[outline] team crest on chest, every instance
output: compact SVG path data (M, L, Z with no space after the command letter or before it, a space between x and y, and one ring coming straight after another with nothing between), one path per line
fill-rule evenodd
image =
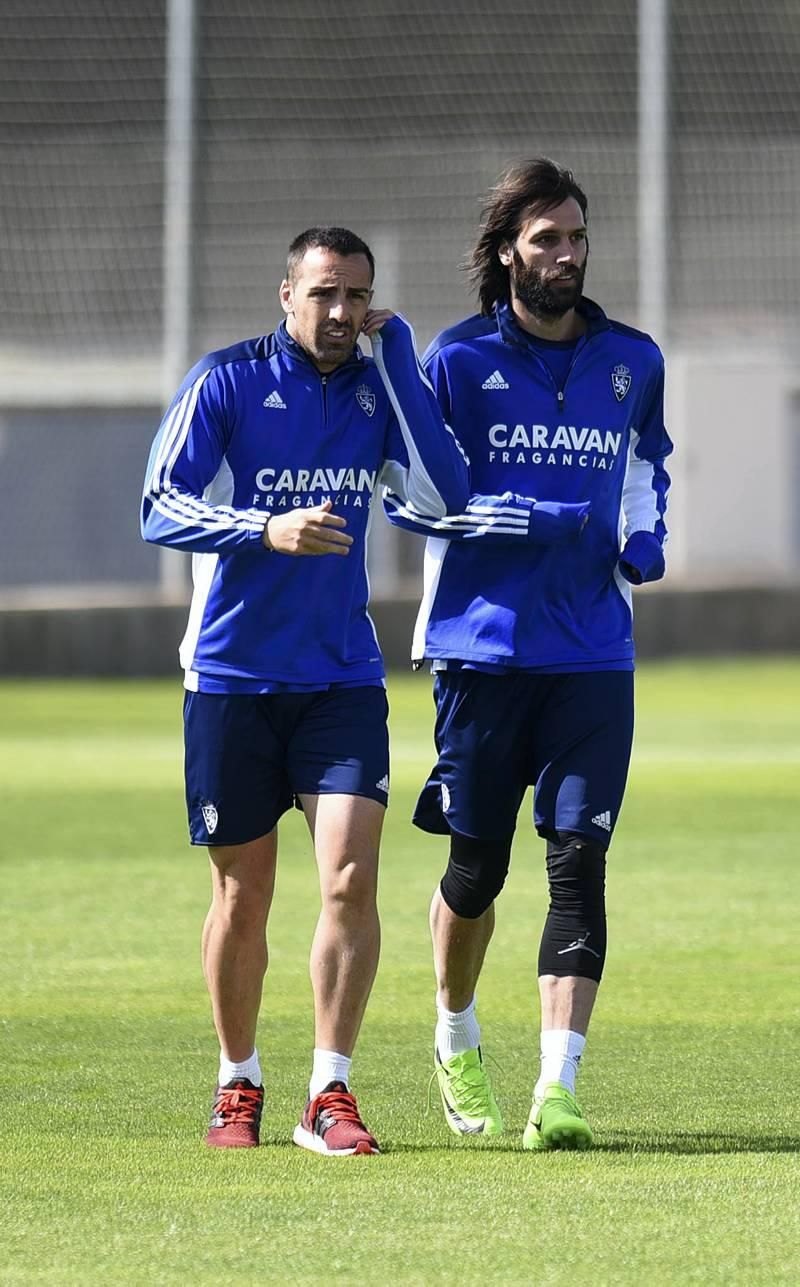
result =
M630 370L625 364L619 364L613 368L611 375L611 381L614 394L619 403L625 398L631 387L632 379Z
M376 399L374 391L366 384L360 384L356 391L356 397L359 405L366 415L372 417L376 407Z

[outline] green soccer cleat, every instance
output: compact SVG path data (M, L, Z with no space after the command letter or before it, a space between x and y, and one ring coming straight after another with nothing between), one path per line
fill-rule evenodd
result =
M502 1117L494 1095L489 1077L483 1065L480 1048L474 1048L442 1062L437 1049L435 1053L435 1071L444 1107L446 1121L454 1133L462 1135L499 1135L503 1129Z
M581 1150L589 1148L593 1141L591 1128L584 1118L573 1094L560 1084L555 1083L545 1086L542 1102L534 1101L529 1119L523 1135L523 1150Z

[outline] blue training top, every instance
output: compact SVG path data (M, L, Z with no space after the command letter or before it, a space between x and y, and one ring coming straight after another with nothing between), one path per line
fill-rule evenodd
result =
M413 642L413 658L466 663L480 669L510 668L546 672L633 668L631 585L663 576L664 517L669 479L662 462L673 448L663 424L663 355L649 336L609 319L597 305L583 298L577 308L587 325L559 382L536 341L519 327L507 302L490 317L475 315L439 335L423 357L445 417L470 457L472 495L463 513L442 517L426 514L388 488L384 495L385 510L394 524L426 535L424 591Z
M193 553L194 592L187 629L180 651L187 689L203 692L271 692L383 681L383 660L367 607L366 539L372 494L379 481L421 512L441 516L462 511L468 500L468 470L464 454L443 420L434 392L418 361L411 327L395 315L372 337L373 359L356 349L348 362L323 376L282 324L275 333L207 355L187 376L163 420L149 457L141 513L144 539ZM319 505L329 498L354 542L346 556L289 556L267 550L261 539L266 520L295 508Z

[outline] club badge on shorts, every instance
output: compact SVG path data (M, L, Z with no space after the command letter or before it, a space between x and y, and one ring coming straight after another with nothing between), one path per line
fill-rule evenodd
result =
M618 402L620 402L625 398L631 387L632 379L630 370L625 364L619 364L613 368L611 375L611 380L613 391Z
M216 808L212 803L208 802L202 805L201 809L207 832L209 836L213 835L218 825L218 813Z

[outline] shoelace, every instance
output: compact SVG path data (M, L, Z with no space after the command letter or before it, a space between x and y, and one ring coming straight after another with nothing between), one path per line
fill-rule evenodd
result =
M475 1116L485 1116L488 1109L488 1103L483 1093L485 1089L485 1083L475 1085L469 1080L469 1076L461 1074L455 1077L448 1078L453 1084L462 1088L467 1092L464 1098L465 1111ZM431 1112L431 1093L433 1084L437 1077L439 1069L435 1067L428 1084L426 1114ZM499 1062L490 1054L486 1054L484 1062L491 1062L502 1075L502 1068ZM481 1080L481 1066L470 1071L475 1074L475 1081Z
M262 1097L260 1089L241 1088L221 1089L213 1111L215 1116L223 1117L226 1124L243 1123L250 1123L256 1120Z
M317 1096L310 1107L310 1118L315 1121L320 1111L325 1111L338 1121L347 1121L355 1123L363 1128L363 1124L360 1118L355 1098L351 1093L335 1091L327 1091Z

